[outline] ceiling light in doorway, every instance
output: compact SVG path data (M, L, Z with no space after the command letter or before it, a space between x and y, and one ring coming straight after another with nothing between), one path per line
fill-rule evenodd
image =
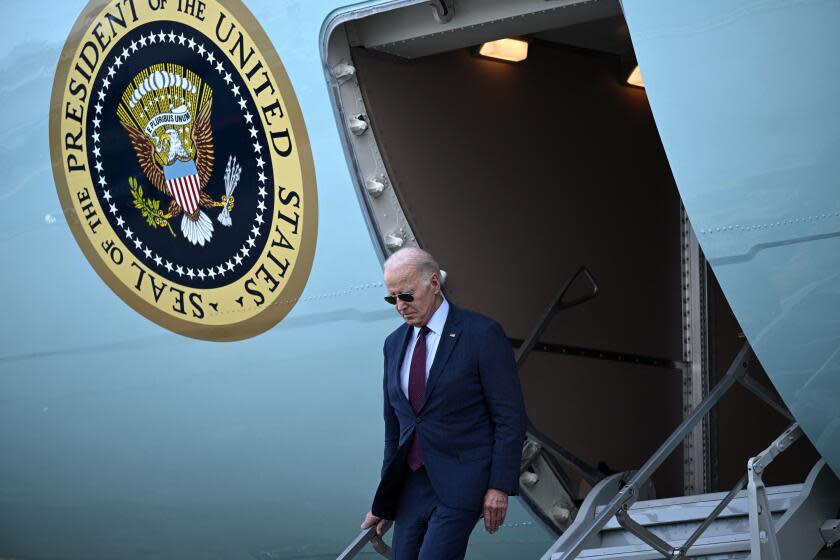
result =
M479 55L486 57L512 62L518 62L526 59L528 55L528 42L520 39L506 38L482 44L479 50Z
M636 65L628 76L626 82L631 85L644 88L645 87L642 75L640 69L638 65Z

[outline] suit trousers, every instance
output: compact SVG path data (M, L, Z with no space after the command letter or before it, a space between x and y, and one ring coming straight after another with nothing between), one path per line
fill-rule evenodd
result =
M439 501L430 482L425 466L413 471L407 468L403 480L395 520L392 542L393 560L463 560L470 535L480 516L480 512L463 510L447 507Z

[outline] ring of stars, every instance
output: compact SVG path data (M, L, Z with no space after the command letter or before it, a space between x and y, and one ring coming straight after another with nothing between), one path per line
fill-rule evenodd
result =
M253 116L247 108L247 102L240 92L239 86L235 84L229 90L236 100L248 128L254 152L254 160L259 171L257 178L259 183L257 212L249 236L243 245L231 258L217 265L206 268L194 268L164 259L144 244L137 234L128 227L114 204L101 160L100 135L102 104L107 96L111 81L124 62L145 47L158 43L167 43L182 46L196 53L208 62L213 70L219 73L225 83L229 85L234 81L222 60L217 60L214 54L193 38L162 29L157 33L152 32L133 41L118 54L102 80L96 93L97 101L94 110L93 126L91 135L94 157L101 197L108 211L125 234L126 244L134 246L136 256L145 260L146 264L179 276L202 280L223 277L237 268L250 254L252 250L259 251L255 246L257 238L261 235L265 220L267 190L265 185L267 181L264 169L266 163L261 153L263 147L253 122Z

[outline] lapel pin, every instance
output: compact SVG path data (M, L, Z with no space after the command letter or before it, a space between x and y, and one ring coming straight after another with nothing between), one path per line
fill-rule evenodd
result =
M456 334L454 333L450 333L450 335L449 336L454 338L455 336L456 338Z

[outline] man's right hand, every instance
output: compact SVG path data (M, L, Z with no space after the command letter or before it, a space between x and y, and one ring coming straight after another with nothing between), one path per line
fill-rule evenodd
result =
M361 526L361 529L367 529L375 525L376 525L376 531L379 536L383 535L385 531L387 520L385 520L373 515L371 512L368 512Z

